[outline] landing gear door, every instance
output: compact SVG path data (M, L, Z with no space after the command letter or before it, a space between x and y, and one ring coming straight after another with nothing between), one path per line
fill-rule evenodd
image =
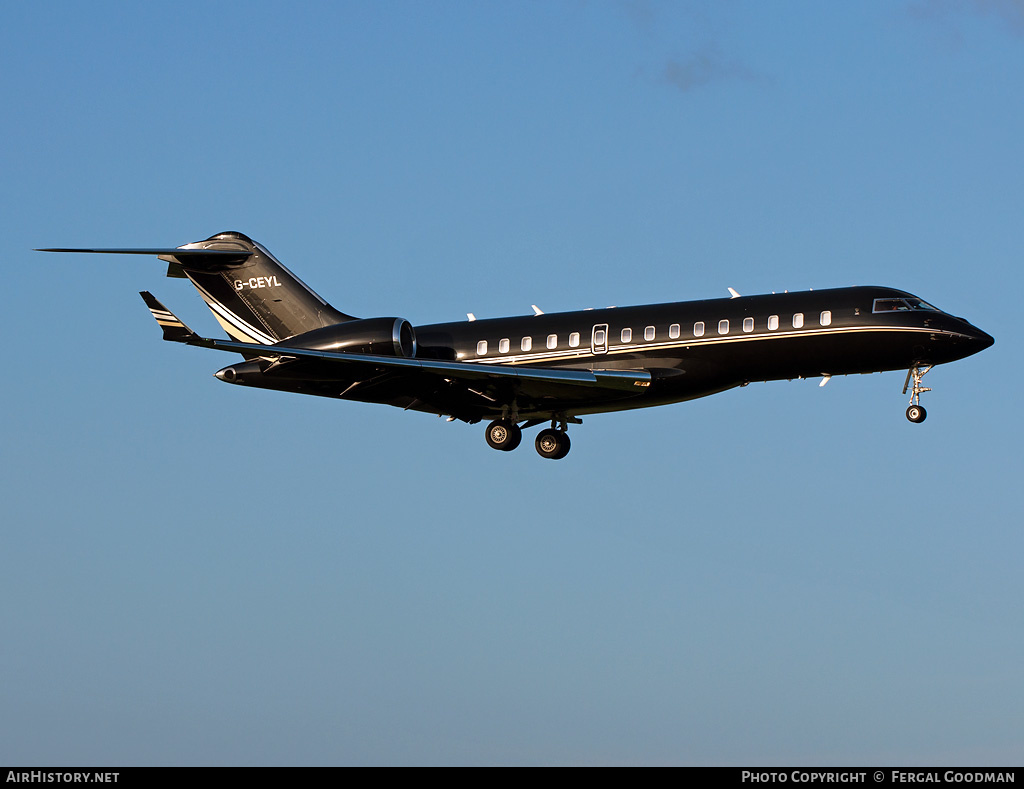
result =
M593 326L592 335L592 341L591 346L593 354L603 354L607 352L608 346L608 324L598 324Z

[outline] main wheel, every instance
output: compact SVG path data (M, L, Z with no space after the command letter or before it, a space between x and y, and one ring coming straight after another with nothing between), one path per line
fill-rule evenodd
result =
M550 459L560 459L565 457L568 453L571 445L568 435L564 432L549 428L541 431L537 436L535 444L537 451L542 457Z
M916 405L912 405L907 408L906 415L908 420L914 423L918 423L922 422L926 419L927 413L923 406Z
M488 445L497 450L504 451L514 450L520 444L522 437L521 429L514 423L499 420L491 423L486 429L485 436Z

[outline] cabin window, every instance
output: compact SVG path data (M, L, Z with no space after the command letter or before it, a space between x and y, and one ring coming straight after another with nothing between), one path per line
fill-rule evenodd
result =
M488 344L486 340L482 340L477 343L477 355L482 356L487 354L487 350Z
M724 319L719 321L718 328L718 333L721 335L725 335L729 333L729 321L726 319Z
M621 343L627 343L631 342L631 337L632 335L631 328L623 328L621 332Z
M697 322L694 324L694 328L693 332L695 337L700 337L704 335L705 329L705 324L702 322Z
M522 351L527 352L532 349L532 337L523 337L521 343L521 347Z
M820 317L820 324L823 326L829 326L832 320L832 316L831 311L826 310L821 312Z
M754 328L754 319L751 317L746 317L743 322L743 332L752 332Z
M508 338L504 338L499 341L499 353L508 353L510 345Z
M655 326L647 326L644 331L644 337L645 341L653 341L655 338Z
M678 339L680 335L680 324L672 324L669 328L669 339Z
M596 346L601 346L605 345L606 341L606 333L604 329L595 329L593 336L593 344Z
M551 334L547 336L546 344L548 349L552 349L556 348L557 344L557 334Z
M569 346L574 348L579 346L580 342L580 335L578 332L574 332L569 335Z
M804 323L804 317L803 313L797 313L793 315L792 324L794 328L798 329L803 327Z
M772 315L768 317L767 326L769 330L777 330L779 326L779 315Z

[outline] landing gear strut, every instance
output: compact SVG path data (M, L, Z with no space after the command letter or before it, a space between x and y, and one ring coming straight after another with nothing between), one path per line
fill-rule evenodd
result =
M540 431L535 442L536 451L544 458L557 460L565 457L570 452L571 444L567 431L569 423L582 424L582 420L562 413L552 414L551 427Z
M920 405L920 395L932 389L922 386L922 377L932 369L932 365L919 366L915 364L908 372L902 394L905 394L913 381L912 394L909 406L906 411L907 420L918 424L926 419L927 413L924 407Z

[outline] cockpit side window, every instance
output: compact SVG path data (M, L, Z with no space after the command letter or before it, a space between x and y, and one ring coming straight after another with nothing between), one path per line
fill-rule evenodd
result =
M874 299L873 312L878 313L882 312L903 311L931 311L938 312L939 310L933 306L915 297L907 298L890 298Z
M888 298L884 299L874 299L873 312L909 311L910 308L903 299L893 298Z

